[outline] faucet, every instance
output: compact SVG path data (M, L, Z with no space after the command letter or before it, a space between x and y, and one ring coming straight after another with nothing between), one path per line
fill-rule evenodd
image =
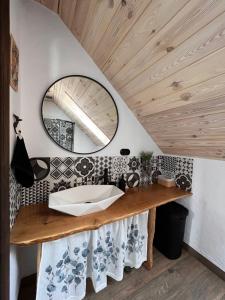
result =
M99 181L103 179L103 183L101 183L105 185L109 184L108 175L108 170L106 167L104 170L104 174L101 176L97 178L97 183L98 185Z

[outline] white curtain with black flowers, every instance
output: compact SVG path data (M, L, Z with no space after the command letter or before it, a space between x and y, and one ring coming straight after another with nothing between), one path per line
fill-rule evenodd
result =
M147 260L147 238L148 234L147 230L148 216L148 211L141 214L116 222L102 226L97 230L82 232L59 240L43 243L41 260L38 278L37 293L36 300L62 300L66 299L75 300L79 300L84 298L86 293L86 278L91 277L95 291L98 292L107 286L107 275L118 281L123 279L124 266L128 266L138 268Z

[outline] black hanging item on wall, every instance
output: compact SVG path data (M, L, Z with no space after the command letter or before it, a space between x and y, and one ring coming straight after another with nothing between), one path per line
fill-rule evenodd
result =
M11 166L13 170L16 179L18 183L20 183L23 187L27 187L27 188L32 186L34 182L34 175L30 160L29 159L23 138L21 140L18 136L17 138L15 147L12 161Z
M19 119L21 118L16 115L14 113L13 116L15 120L13 123L14 130L16 134L21 133L21 131L17 131L17 127L20 121L22 121L22 119Z
M18 116L14 115L15 121L13 125L14 127L15 132L17 135L17 137L12 160L11 166L13 170L16 179L18 183L19 183L24 187L30 187L33 185L34 181L34 175L30 160L29 159L25 145L24 141L21 135L19 134L22 132L18 131L17 132L17 128L18 124L21 120Z

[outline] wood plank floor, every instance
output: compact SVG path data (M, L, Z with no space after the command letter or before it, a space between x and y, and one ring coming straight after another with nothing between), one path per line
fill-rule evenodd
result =
M88 282L87 295L85 300L104 300L108 299L113 300L123 299L142 300L148 299L167 300L172 299L181 300L221 300L225 300L225 282L218 277L197 260L185 251L184 250L181 258L174 260L169 260L166 258L155 249L154 250L154 265L151 271L148 271L143 267L138 270L133 270L130 274L125 274L124 278L121 282L117 282L110 278L108 280L108 284L107 288L97 294L94 293L90 282Z
M155 249L154 250L154 265L152 271L147 271L143 266L138 270L132 270L132 272L124 275L124 279L120 282L116 282L116 281L108 277L108 287L95 295L90 279L88 280L87 289L87 294L85 300L121 300L125 299L134 300L168 300L172 299L177 300L225 300L225 282L207 268L195 258L184 250L182 256L176 260L169 260L166 258ZM23 300L35 300L35 286L33 292L19 299Z

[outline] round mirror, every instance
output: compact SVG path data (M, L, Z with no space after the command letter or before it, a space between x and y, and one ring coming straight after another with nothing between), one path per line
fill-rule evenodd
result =
M57 81L49 87L44 96L42 103L42 117L44 126L49 136L60 146L64 149L76 153L83 154L87 154L99 151L108 145L112 140L116 133L118 126L118 113L116 105L110 93L98 82L88 77L78 75L65 77Z

